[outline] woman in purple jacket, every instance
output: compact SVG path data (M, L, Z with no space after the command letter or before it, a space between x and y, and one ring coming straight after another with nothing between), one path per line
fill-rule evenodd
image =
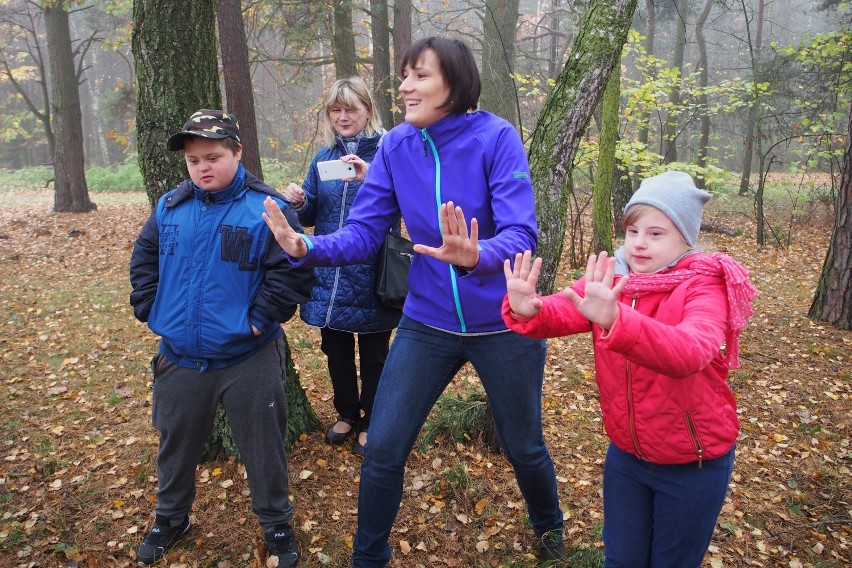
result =
M344 265L362 261L377 252L389 229L401 215L416 247L403 314L380 380L360 482L358 527L353 546L353 567L385 566L392 557L388 539L401 501L405 463L422 426L441 393L465 363L470 362L479 375L491 403L500 443L515 472L539 546L539 558L543 561L564 559L562 539L563 516L559 506L554 467L541 430L541 396L546 344L509 331L501 318L501 302L506 289L502 262L519 250L534 249L537 241L534 199L525 151L517 132L508 122L488 112L476 111L481 82L470 48L459 40L431 37L415 42L403 56L401 92L405 103L405 122L386 134L372 164L355 161L359 178L369 171L343 227L332 234L304 238L289 227L273 203L266 204L265 220L294 263L307 266Z

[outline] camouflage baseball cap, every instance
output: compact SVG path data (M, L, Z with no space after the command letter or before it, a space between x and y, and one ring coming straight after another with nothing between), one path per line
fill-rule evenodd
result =
M211 139L218 139L231 138L239 142L239 125L236 116L226 113L221 110L201 109L193 113L180 132L173 134L168 141L168 149L172 151L183 150L185 139L189 136L196 136Z

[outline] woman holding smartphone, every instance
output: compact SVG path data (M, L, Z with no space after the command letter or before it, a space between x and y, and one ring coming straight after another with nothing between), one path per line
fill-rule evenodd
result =
M436 400L466 362L473 364L489 397L501 445L514 470L537 541L538 556L543 562L565 558L562 540L563 516L559 506L554 467L543 438L541 424L541 395L546 343L510 332L500 316L504 291L503 260L536 245L537 231L533 194L524 147L517 132L508 122L488 112L477 111L481 80L470 48L459 40L431 37L413 43L403 57L400 91L405 104L405 122L386 134L343 228L331 235L304 238L290 230L277 207L267 203L265 217L276 238L295 263L311 266L342 265L363 260L378 250L389 228L401 214L416 248L403 315L379 383L359 491L358 526L353 545L354 568L386 566L392 555L388 540L402 497L404 467L417 436ZM363 164L356 164L359 176L365 175Z
M376 390L389 347L390 335L402 316L399 311L382 306L375 295L376 255L372 253L354 265L316 268L317 279L309 301L300 307L300 317L309 325L320 328L321 348L326 357L334 394L333 402L338 416L325 432L326 440L332 444L342 444L354 433L351 448L354 454L364 456ZM294 205L303 226L314 227L314 235L326 235L341 229L362 184L354 176L353 161L364 169L374 158L384 131L368 86L357 76L336 81L329 90L320 113L322 120L325 144L316 154L301 187L291 182L283 192L285 198ZM359 393L355 351L355 336L358 340L361 386ZM317 164L331 166L321 171ZM344 165L353 173L348 178Z

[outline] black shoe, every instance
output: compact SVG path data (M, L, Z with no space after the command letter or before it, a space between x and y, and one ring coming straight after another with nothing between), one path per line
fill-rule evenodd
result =
M137 562L145 565L149 565L162 558L165 554L185 533L189 531L191 525L188 515L181 523L175 526L170 525L169 520L161 517L156 518L155 525L143 541L137 553Z
M356 421L346 418L342 416L338 416L334 423L326 430L325 437L328 442L334 445L342 444L356 429ZM333 430L334 425L339 422L342 422L350 425L350 430L344 433L338 433Z
M560 543L549 543L540 547L539 550L539 562L538 566L541 568L554 568L563 566L567 566L567 554L563 543L559 542Z
M273 529L267 529L264 534L266 544L269 558L277 557L278 561L277 568L291 568L298 565L299 557L297 543L290 525L286 523L275 526Z
M351 448L352 453L363 458L365 454L365 445L360 444L360 432L354 437Z

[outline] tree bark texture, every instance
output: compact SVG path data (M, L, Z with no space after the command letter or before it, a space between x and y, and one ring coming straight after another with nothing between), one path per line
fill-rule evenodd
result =
M68 12L63 8L62 2L53 1L43 3L50 65L54 143L53 159L55 191L54 198L54 212L88 212L96 209L96 205L90 200L85 177L85 167L82 119L77 77L71 41Z
M564 244L570 178L577 146L613 71L618 65L636 5L636 0L594 0L586 13L568 59L544 105L532 138L529 155L539 228L538 255L543 258L542 272L539 281L540 293L551 294Z
M388 5L387 0L370 0L372 38L373 50L373 90L376 106L374 110L379 116L384 127L388 129L394 125L393 118L393 113L395 85L395 76L391 69L390 46L390 29L388 25Z
M842 162L835 224L813 302L808 315L814 319L827 322L843 330L852 330L852 104L850 104L846 149Z
M519 0L486 0L483 15L483 33L484 37L482 55L482 91L479 106L508 120L516 129L520 129L520 116L518 102L518 93L511 75L515 69L515 38L519 14Z
M698 99L701 113L699 131L699 145L697 155L697 164L701 169L707 166L709 151L710 127L709 104L706 89L708 85L708 60L704 28L715 0L707 0L704 8L695 23L695 32L699 55L699 82L700 94ZM697 188L704 189L705 183L703 178L697 178L696 183Z
M645 0L646 24L645 51L648 56L655 56L654 50L656 25L656 16L654 0ZM646 107L642 111L641 117L639 123L638 141L647 147L649 140L649 129L651 109Z
M333 55L335 63L336 77L340 79L357 75L354 34L352 22L352 5L351 0L333 0L333 19L334 23L333 40Z
M285 389L288 405L288 429L285 438L285 448L289 451L302 433L317 432L321 427L321 423L314 411L301 385L299 376L293 363L292 355L286 335L282 338L285 346L286 374ZM218 406L212 433L202 451L201 461L233 456L239 459L239 453L233 440L231 430L223 406Z
M393 48L394 73L400 73L402 57L412 42L412 37L411 14L412 9L411 0L394 0L393 7L393 26L392 30ZM404 114L401 108L394 111L394 119L397 124L403 120Z
M237 117L240 129L240 138L243 148L241 160L246 169L261 179L263 179L256 123L255 105L245 30L240 0L217 0L217 13L220 47L225 86L227 111Z
M611 74L603 94L599 142L599 152L593 190L593 200L592 219L593 231L591 252L596 254L601 251L606 251L611 254L613 250L612 193L615 168L615 157L618 134L620 90L620 66L617 66Z
M683 78L683 70L686 36L686 22L687 0L676 0L676 12L675 23L676 27L674 51L670 67L680 70L679 76ZM679 132L679 124L677 116L667 113L663 137L663 162L667 164L677 161L677 140ZM681 104L681 90L679 84L672 87L669 98L670 110L680 109Z
M756 85L744 130L742 168L739 191L739 195L746 195L749 189L754 151L756 122L758 122L761 102ZM764 5L764 0L757 0L757 11L755 28L755 39L751 40L751 27L747 12L745 1L741 0L744 19L746 26L746 35L748 39L753 80L756 84L761 81L758 65L762 48L762 40Z
M166 145L170 135L180 130L191 114L202 108L220 109L222 105L219 88L215 28L216 0L190 0L182 2L167 0L135 0L133 10L134 25L132 36L132 45L137 81L136 124L138 155L147 193L152 206L165 193L188 176L181 152L169 152Z

